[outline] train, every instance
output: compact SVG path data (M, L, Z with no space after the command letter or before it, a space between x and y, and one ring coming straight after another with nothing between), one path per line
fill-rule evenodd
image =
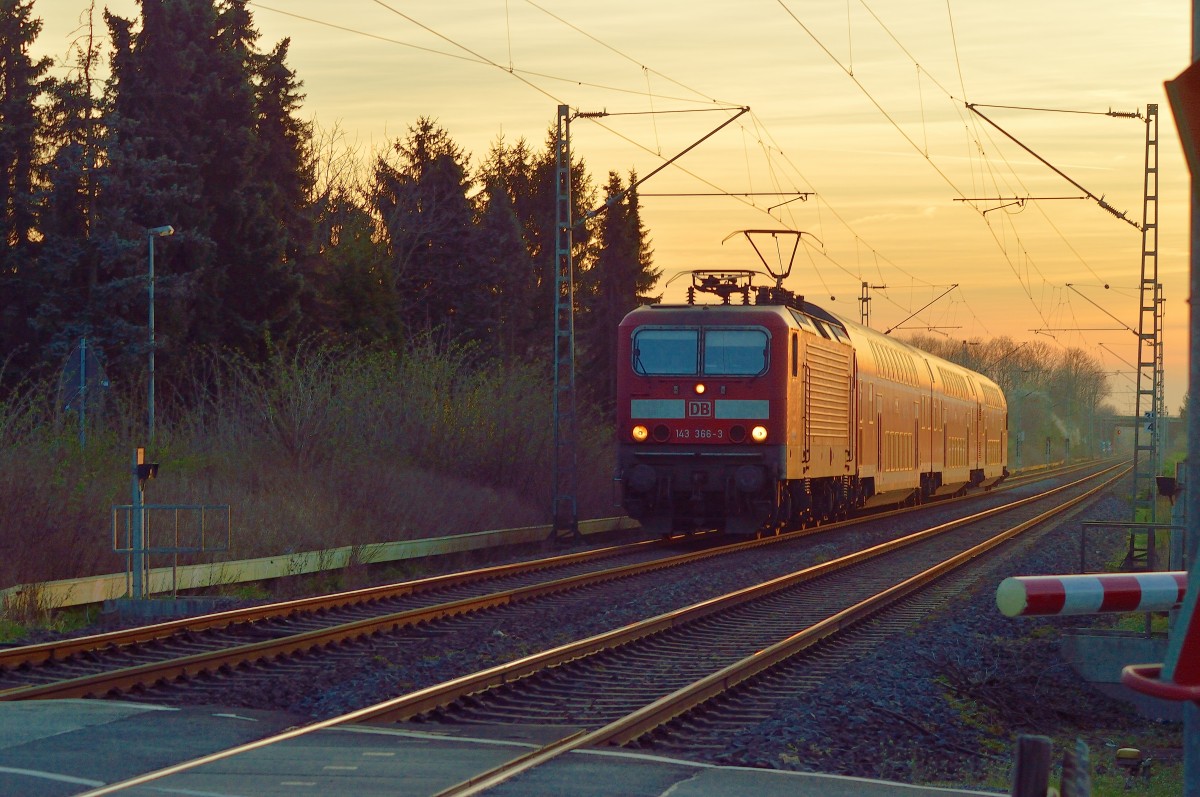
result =
M617 480L624 509L649 532L666 536L703 530L762 536L836 520L872 507L918 503L994 486L1007 476L1008 417L1005 394L993 380L818 306L783 288L778 274L774 286L754 286L755 270L693 271L686 303L642 305L627 314L619 325L617 355ZM696 303L706 293L720 301Z

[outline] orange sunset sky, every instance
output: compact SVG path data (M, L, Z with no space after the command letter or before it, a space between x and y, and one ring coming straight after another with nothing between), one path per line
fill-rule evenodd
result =
M643 217L665 279L692 268L757 268L754 252L728 233L747 228L788 228L809 232L787 286L840 313L858 317L861 282L888 287L872 290L871 326L887 330L957 283L958 287L902 326L969 341L999 336L1087 348L1111 371L1112 404L1132 412L1141 251L1148 105L1158 103L1158 264L1165 300L1166 406L1176 414L1187 380L1187 172L1163 85L1190 63L1190 5L1182 0L1130 2L1066 0L803 0L734 2L506 0L337 0L251 0L264 50L285 36L292 39L290 62L307 92L304 115L369 154L401 136L419 116L433 117L478 164L498 136L542 146L558 105L611 115L572 123L572 149L601 185L609 169L646 175L729 119L731 107L750 106L741 117L643 184ZM38 50L62 59L87 16L87 0L35 0L34 13L45 23ZM96 4L97 25L104 7L126 17L138 14L135 0ZM1044 163L965 106L969 103L1037 154ZM683 279L666 288L668 300L682 298ZM1101 197L1117 214L1084 196Z

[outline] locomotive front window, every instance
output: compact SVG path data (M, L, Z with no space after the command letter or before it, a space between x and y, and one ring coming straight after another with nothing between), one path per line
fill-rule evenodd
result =
M768 340L765 331L760 329L708 329L705 333L704 340L703 373L706 375L755 376L766 372L767 365Z
M699 373L699 329L638 329L633 336L633 366L636 373L644 375L691 376Z

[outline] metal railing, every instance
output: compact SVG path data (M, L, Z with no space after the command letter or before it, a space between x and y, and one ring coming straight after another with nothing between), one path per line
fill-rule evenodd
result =
M134 598L144 598L149 591L150 555L172 555L171 576L171 595L177 597L179 558L180 554L219 553L231 550L231 518L230 505L139 504L113 506L112 527L113 552L126 555L126 594ZM154 524L152 520L170 512L168 544L154 544L156 527L160 539L162 523ZM135 567L143 568L140 578L135 577ZM223 526L223 532L212 532L214 526ZM124 531L124 545L120 538Z

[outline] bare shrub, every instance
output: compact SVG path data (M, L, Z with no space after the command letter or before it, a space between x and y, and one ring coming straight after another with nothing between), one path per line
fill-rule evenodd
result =
M159 479L146 484L145 499L150 504L229 504L232 509L233 551L180 557L180 564L216 562L549 522L554 448L550 374L532 366L488 363L475 348L421 339L400 350L351 348L314 342L275 352L261 366L216 350L197 351L166 393L150 457L160 463ZM72 417L57 411L47 385L29 385L0 399L0 569L0 586L121 571L125 561L111 550L111 506L131 503L130 457L146 437L144 385L130 384L116 388L84 451L77 446ZM612 432L609 426L581 407L579 435L580 517L611 513Z
M333 346L305 344L288 353L276 350L262 366L235 359L236 394L247 422L258 438L276 447L282 455L297 466L306 467L323 459L329 451L329 439L336 425L336 397L343 359L339 350Z

